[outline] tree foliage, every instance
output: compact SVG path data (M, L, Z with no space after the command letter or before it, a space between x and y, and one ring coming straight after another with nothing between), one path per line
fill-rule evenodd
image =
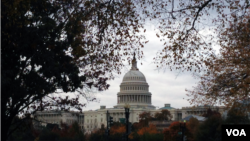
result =
M118 134L122 134L126 133L126 126L124 125L115 125L116 126L112 126L110 129L110 135Z
M219 37L225 33L220 32L229 27L235 16L237 16L239 21L245 21L250 18L247 17L249 10L250 4L249 0L239 1L241 0L171 0L146 0L141 4L142 12L146 17L156 21L158 25L155 29L159 32L155 35L163 42L163 49L159 51L155 58L155 62L159 68L169 67L172 71L172 69L191 71L207 71L207 65L216 57L213 46L220 44Z
M221 140L221 127L222 121L221 117L217 116L212 116L210 117L205 121L201 124L200 125L198 129L195 134L195 141L201 141L199 140L209 141L214 140L212 141L217 141Z
M250 106L249 103L246 105L245 105L242 103L234 103L234 107L233 105L227 112L227 116L225 120L225 123L228 124L248 124L250 123L249 114L248 110L247 110L249 107Z
M201 104L199 103L208 104L216 104L218 103L226 105L228 107L236 106L238 105L233 103L246 100L249 100L250 89L250 57L249 59L250 53L250 39L250 19L249 15L245 16L247 19L241 19L235 16L233 21L231 21L230 26L224 30L220 36L219 40L221 47L220 51L221 55L214 60L210 65L208 73L200 77L200 81L196 87L192 90L187 90L188 94L190 103L195 104Z
M206 112L207 113L205 113L201 116L208 118L212 116L216 116L221 117L221 115L218 111L214 110L213 110L210 108L208 108Z
M32 119L28 115L24 118L21 118L17 116L13 119L10 129L13 131L11 135L8 139L11 140L27 140L32 141L37 137L39 136L39 132L35 130L32 123Z
M146 127L142 127L136 130L129 135L129 139L132 141L149 141L153 140L158 141L163 140L163 134L161 132L157 131L157 129L155 125L151 124L148 127L144 126Z
M41 141L49 140L54 141L71 141L69 140L76 141L84 141L85 139L85 137L79 126L80 125L76 122L75 121L72 125L68 126L66 124L62 123L61 124L61 129L58 128L58 126L54 126L51 130L51 128L44 128L40 133L39 137L37 139Z
M105 0L101 1L97 0L90 1L86 0L22 0L18 1L10 0L4 0L2 3L1 27L2 31L2 48L1 52L2 72L1 76L2 88L2 97L1 101L3 121L4 125L7 129L3 133L3 140L7 140L10 124L15 116L23 112L33 112L36 110L44 110L56 107L63 110L74 107L79 110L85 105L78 101L88 98L87 92L93 87L100 91L108 89L109 85L105 82L109 79L113 79L115 72L119 74L123 65L122 60L131 60L130 55L135 52L140 59L142 55L140 48L145 44L144 36L138 34L143 27L135 10L134 4L129 0ZM60 97L63 92L77 92L77 97ZM50 94L55 92L58 94L51 96Z
M155 112L154 118L160 121L166 121L171 120L172 116L170 112L171 111L169 111L165 109L166 110L162 110L159 114L158 111L156 114Z
M130 140L133 141L153 141L151 140L156 141L162 141L163 139L163 134L162 133L158 133L152 134L147 133L145 134L144 134L140 136L138 137L140 138L135 138L138 140Z
M149 121L153 118L150 113L151 112L143 112L139 114L139 126L141 127L145 127L149 126Z
M150 123L149 127L144 127L140 129L137 131L138 135L149 134L157 134L158 132L155 125L151 124Z
M177 140L179 136L178 137L178 133L180 130L180 124L177 120L176 122L172 122L170 126L169 127L164 129L163 131L164 137L164 141L173 141Z
M197 119L193 117L191 117L187 123L186 126L186 130L187 140L190 141L194 141L195 137L195 135L198 129L200 124L199 123L198 119Z
M105 135L105 129L102 129L95 131L90 134L91 135L86 135L86 140L91 141L106 141L107 139L107 137Z

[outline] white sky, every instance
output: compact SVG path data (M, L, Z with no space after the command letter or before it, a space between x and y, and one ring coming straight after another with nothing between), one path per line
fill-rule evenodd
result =
M186 95L185 89L192 89L192 88L198 80L196 80L192 77L191 73L183 73L183 72L178 75L178 72L171 71L167 69L165 72L163 70L157 71L156 66L153 62L153 58L154 58L157 52L163 48L162 43L156 36L153 25L148 26L146 33L146 37L149 41L142 50L143 50L145 56L143 60L137 60L137 65L140 71L145 75L147 83L149 84L149 90L152 94L152 104L158 108L163 107L165 103L170 103L171 107L178 108L190 106L189 102L185 99L189 98ZM129 70L132 66L127 65L123 70L121 75L117 76L114 80L108 81L110 85L109 89L103 92L99 92L95 94L99 102L88 102L86 108L85 106L82 111L99 109L100 105L104 105L108 108L113 108L117 103L117 94L120 89L119 85L121 84L123 77ZM127 64L127 62L123 62ZM143 65L140 64L143 63Z

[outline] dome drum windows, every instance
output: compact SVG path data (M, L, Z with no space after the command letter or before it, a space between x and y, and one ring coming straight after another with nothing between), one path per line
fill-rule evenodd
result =
M121 88L121 90L130 91L148 91L148 89L149 91L148 86L121 86L120 90Z
M119 103L127 103L131 102L140 103L144 103L151 104L151 96L145 95L121 95L120 97L119 95L118 102Z

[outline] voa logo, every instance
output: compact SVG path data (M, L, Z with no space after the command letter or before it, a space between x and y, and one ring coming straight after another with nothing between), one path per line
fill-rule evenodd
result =
M239 141L250 141L249 139L250 131L250 124L248 124L242 125L244 124L238 125L237 124L231 125L233 124L229 125L229 124L227 125L223 125L222 123L221 128L222 141L229 141L233 140L234 141L234 140Z
M240 131L237 129L226 129L227 135L229 136L233 135L234 136L246 136L246 134L244 130L245 129L241 129Z

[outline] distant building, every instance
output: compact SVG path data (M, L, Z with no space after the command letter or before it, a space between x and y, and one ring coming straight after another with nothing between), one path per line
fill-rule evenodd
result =
M78 122L82 130L83 129L84 119L84 118L83 114L77 112L73 112L59 111L54 110L52 111L37 111L34 115L34 126L35 128L46 127L46 126L48 123L53 124L58 124L60 129L61 125L60 122L67 124L65 125L70 125L74 123L74 122Z

